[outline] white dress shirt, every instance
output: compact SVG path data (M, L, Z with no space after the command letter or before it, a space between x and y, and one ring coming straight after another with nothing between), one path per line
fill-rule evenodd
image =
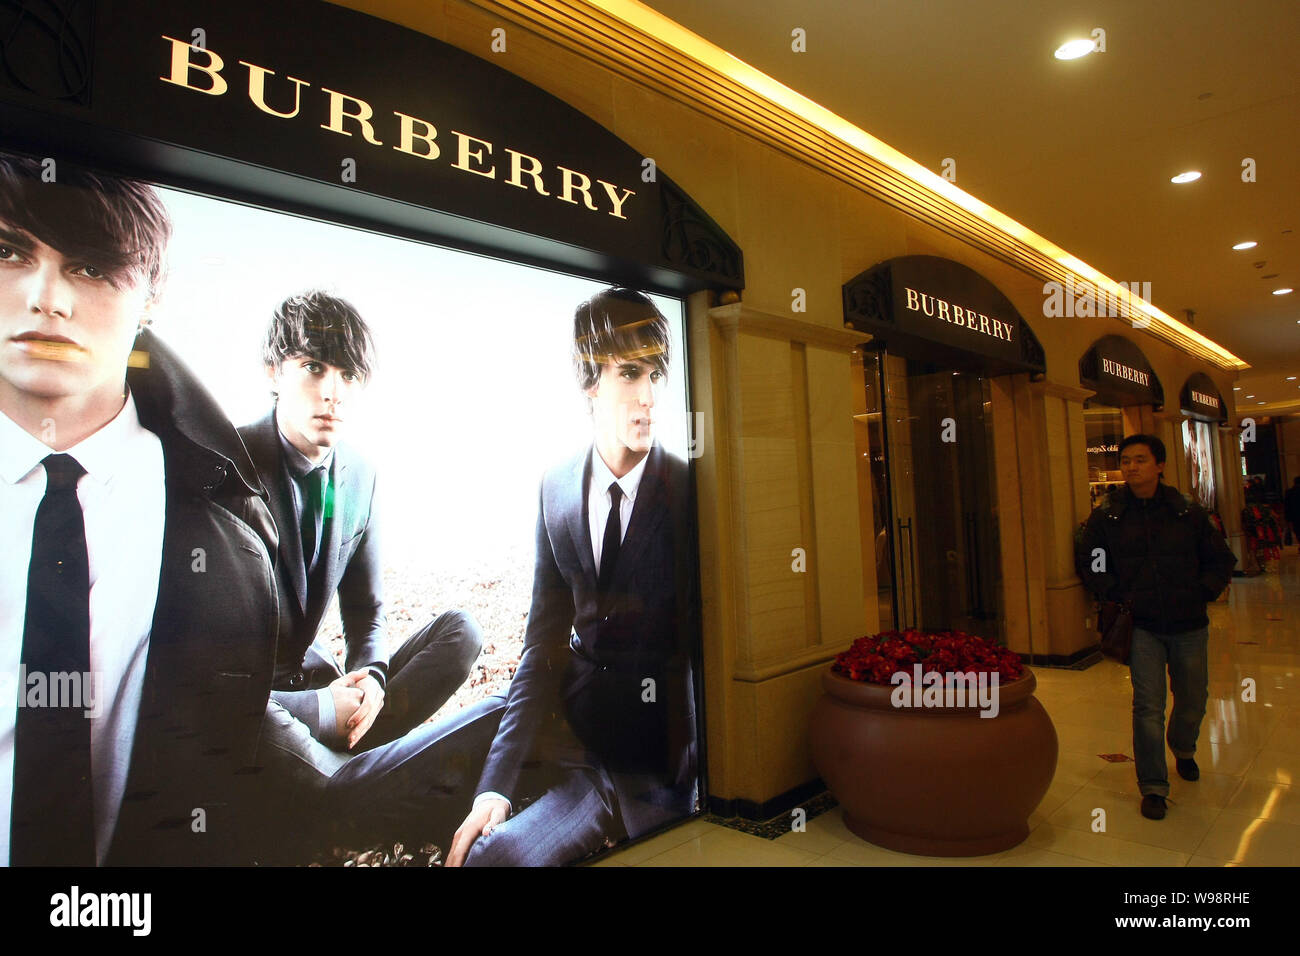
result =
M621 478L616 479L601 457L597 449L593 445L591 477L587 493L590 535L592 543L594 566L599 576L605 530L612 506L612 501L609 488L616 480L622 492L620 504L620 544L625 537L648 456L643 457L637 465Z
M76 487L85 525L89 567L90 652L91 682L85 709L90 711L96 858L102 864L109 848L125 789L145 675L148 647L159 582L165 519L164 461L160 439L141 425L131 395L114 419L66 452L86 471ZM36 512L47 488L43 459L54 451L0 412L0 539L7 547L0 551L0 866L9 864L17 696L28 689L19 686L28 574Z

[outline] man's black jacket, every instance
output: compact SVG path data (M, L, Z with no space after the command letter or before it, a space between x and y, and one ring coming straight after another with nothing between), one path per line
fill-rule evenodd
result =
M1284 494L1284 507L1286 519L1290 524L1300 524L1300 486L1294 486Z
M135 346L146 361L127 374L142 425L157 435L163 449L166 487L165 525L156 607L151 630L145 678L125 795L107 861L111 865L199 865L249 862L266 835L259 834L261 797L256 744L270 689L278 628L278 603L274 562L278 538L257 476L237 432L205 390L169 349L146 330Z
M1089 517L1076 549L1076 570L1088 589L1101 600L1132 600L1135 626L1157 633L1170 634L1194 630L1209 624L1204 605L1218 596L1228 584L1236 559L1202 507L1187 500L1178 490L1161 483L1152 499L1138 499L1127 486L1108 495Z

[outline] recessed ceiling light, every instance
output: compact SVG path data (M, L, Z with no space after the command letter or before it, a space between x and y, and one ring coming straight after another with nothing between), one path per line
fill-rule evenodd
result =
M1082 57L1094 51L1096 43L1090 39L1072 39L1063 44L1055 51L1054 55L1057 59L1070 60Z
M1245 250L1253 248L1258 245L1257 241L1243 241L1232 246L1232 249L1237 250Z
M1289 376L1285 379L1288 381L1295 381L1297 378L1297 376Z
M1257 397L1253 394L1247 394L1249 395L1245 396L1247 399L1251 399Z
M1241 390L1241 387L1237 386L1232 388L1234 391Z
M1171 178L1171 182L1175 184L1182 184L1192 182L1199 179L1202 174L1198 171L1186 171Z
M1257 403L1258 405L1262 405L1267 404L1263 401L1258 401Z
M1284 287L1273 291L1273 295L1282 295L1289 294L1294 290L1288 287Z

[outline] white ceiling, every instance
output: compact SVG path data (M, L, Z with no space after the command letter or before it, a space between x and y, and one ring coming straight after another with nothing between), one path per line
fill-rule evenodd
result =
M955 161L956 183L1120 282L1150 282L1153 303L1177 319L1194 309L1194 327L1253 365L1238 382L1239 413L1300 411L1300 367L1300 233L1300 6L1293 0L1106 0L1041 3L1004 0L642 0L659 11L941 174L945 157ZM1090 36L1095 27L1105 30L1106 50L1072 61L1056 61L1052 52L1068 38ZM1169 177L1191 168L1204 173L1196 183L1176 186ZM1242 161L1255 160L1256 182L1242 182ZM805 31L806 52L792 50L794 29ZM1247 238L1260 244L1247 252L1229 248ZM1270 294L1284 285L1298 290L1284 297Z

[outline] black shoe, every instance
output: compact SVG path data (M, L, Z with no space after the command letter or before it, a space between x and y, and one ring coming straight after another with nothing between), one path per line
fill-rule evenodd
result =
M1165 818L1167 805L1165 797L1157 794L1147 794L1142 797L1141 812L1144 817L1155 820L1159 820Z
M1200 773L1198 766L1193 758L1176 758L1176 770L1180 777L1189 781L1195 781L1199 779Z

